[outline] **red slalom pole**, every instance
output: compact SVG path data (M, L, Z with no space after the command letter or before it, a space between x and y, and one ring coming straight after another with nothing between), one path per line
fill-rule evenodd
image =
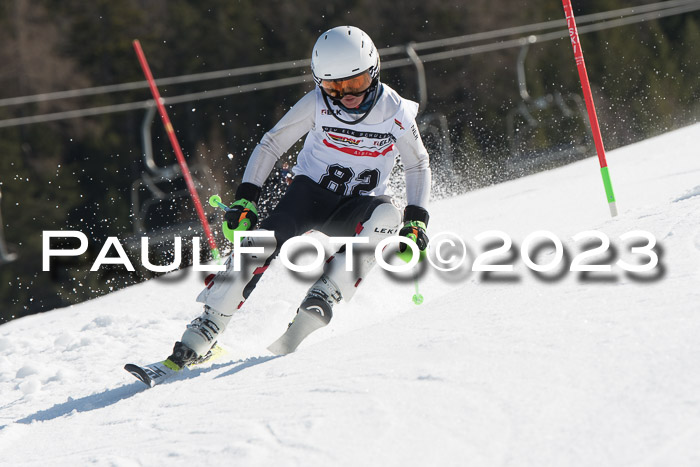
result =
M203 227L214 259L219 259L220 255L214 238L197 192L190 172L168 115L162 101L154 79L144 53L141 47L139 40L133 40L133 45L145 76L148 82L153 97L164 125L172 147L175 152L176 157L182 171L188 189L195 206L198 216Z
M602 177L611 214L613 218L618 214L613 190L606 159L605 151L593 99L578 33L572 7L570 0L562 0L566 19L576 62L583 92L587 111L595 145L600 164Z

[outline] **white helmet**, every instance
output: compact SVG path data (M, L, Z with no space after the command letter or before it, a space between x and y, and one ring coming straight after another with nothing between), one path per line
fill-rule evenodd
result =
M379 74L380 62L378 52L369 36L357 27L349 26L340 26L331 29L322 34L317 41L312 51L311 66L315 82L320 86L322 80L339 80L359 75L367 71L373 83Z

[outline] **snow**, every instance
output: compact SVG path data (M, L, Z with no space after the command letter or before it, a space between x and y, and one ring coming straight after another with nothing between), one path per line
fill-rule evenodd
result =
M318 465L501 465L516 466L568 465L700 465L700 371L700 286L700 167L697 147L700 123L608 153L608 161L621 215L610 218L596 158L433 203L430 233L453 232L467 243L470 256L464 267L446 274L430 268L418 281L426 302L418 307L411 302L414 285L375 268L350 304L340 304L330 325L309 337L294 354L274 358L264 349L284 331L311 280L297 278L275 263L221 339L229 354L208 366L150 390L121 369L125 362L147 363L165 357L187 322L200 312L196 298L204 274L184 270L72 307L16 320L0 326L0 464L5 465ZM562 268L537 276L524 265L519 252L528 233L548 229L562 241L567 265L587 243L571 239L576 233L597 230L610 237L612 250L585 261L590 264L612 264L611 272L579 273ZM489 230L501 230L513 239L512 272L486 275L469 270L475 254L485 247L474 237ZM619 259L638 265L649 259L630 253L631 245L619 236L640 229L654 235L660 264L647 273L628 274L614 263ZM554 257L545 245L534 259L541 265Z

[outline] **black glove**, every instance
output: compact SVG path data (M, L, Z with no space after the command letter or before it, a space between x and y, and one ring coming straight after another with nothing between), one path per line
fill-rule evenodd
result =
M404 211L404 226L399 232L399 236L404 236L412 239L421 251L424 251L427 247L429 240L426 231L429 218L428 212L423 208L413 205L408 205ZM409 247L402 242L399 247L399 252L403 252Z
M242 183L238 188L236 194L236 200L226 211L224 215L223 232L226 238L233 242L234 240L234 231L239 230L251 230L257 225L258 215L256 204L260 195L261 188L251 183Z

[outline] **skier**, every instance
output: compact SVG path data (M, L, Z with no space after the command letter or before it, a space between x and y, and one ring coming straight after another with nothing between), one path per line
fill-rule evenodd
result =
M380 61L378 52L369 36L355 26L341 26L329 30L320 36L312 51L311 68L317 86L297 102L270 131L266 133L253 151L236 194L236 200L224 216L223 231L233 242L233 230L241 230L244 222L249 230L257 225L257 208L261 187L277 161L299 138L308 133L293 171L294 179L272 213L260 223L259 231L270 231L270 238L250 237L243 240L244 246L262 248L264 252L251 255L259 266L234 270L232 256L226 261L226 269L210 279L196 301L204 303L204 312L189 324L165 364L175 370L204 357L224 331L236 309L241 307L284 242L311 229L316 229L332 236L367 236L371 248L390 235L412 236L421 250L427 248L428 238L425 231L430 217L426 209L431 181L429 158L416 125L417 103L404 99L379 79ZM295 331L296 335L284 337L270 347L275 354L291 353L306 335L331 321L333 304L351 299L360 283L375 263L373 254L361 259L352 271L346 271L346 249L342 248L326 263L323 275L311 286L286 334ZM407 204L402 216L387 194L387 183L398 153L405 169Z

